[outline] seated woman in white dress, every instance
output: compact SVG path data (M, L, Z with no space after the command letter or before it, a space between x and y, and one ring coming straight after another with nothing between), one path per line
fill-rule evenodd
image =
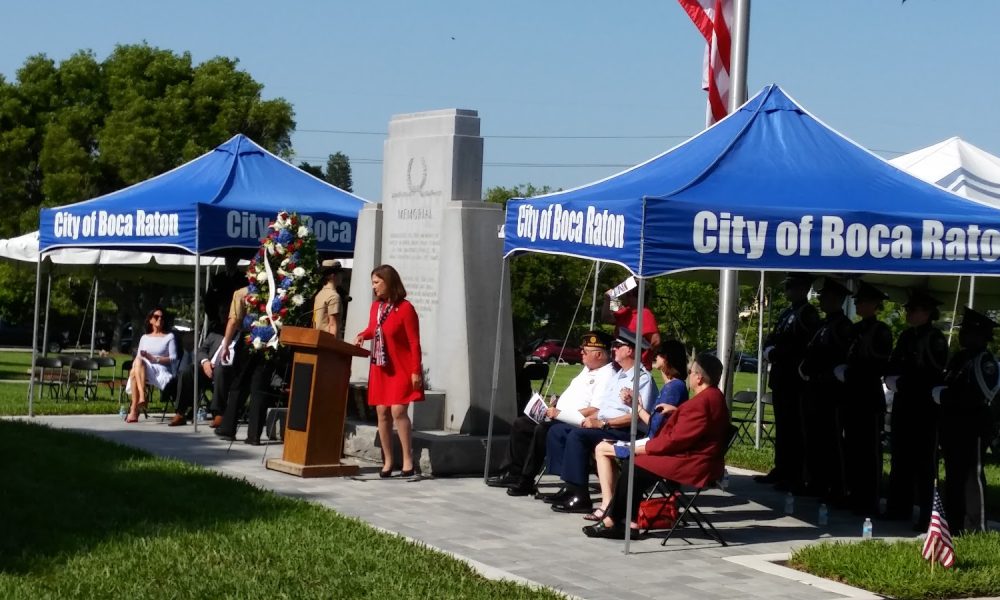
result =
M165 330L165 311L158 307L148 312L145 323L145 334L140 339L137 356L133 361L126 388L131 398L131 405L126 421L130 423L138 422L138 412L144 412L148 400L146 396L146 384L153 385L161 391L174 376L176 359L176 346L173 333Z

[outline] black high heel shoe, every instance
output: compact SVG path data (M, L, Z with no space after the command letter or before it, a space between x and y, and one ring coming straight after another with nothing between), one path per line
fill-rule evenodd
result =
M408 470L403 470L400 472L400 476L404 478L413 477L415 473L415 469L412 469Z
M379 474L380 478L391 478L392 476L392 470L391 468L388 470L380 470Z

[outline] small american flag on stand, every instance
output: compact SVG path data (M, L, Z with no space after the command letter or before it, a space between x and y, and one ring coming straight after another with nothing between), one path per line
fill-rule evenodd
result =
M949 526L945 517L943 505L935 485L934 491L932 512L926 539L922 551L922 555L925 560L930 560L932 566L936 561L946 568L951 568L954 564L956 559Z

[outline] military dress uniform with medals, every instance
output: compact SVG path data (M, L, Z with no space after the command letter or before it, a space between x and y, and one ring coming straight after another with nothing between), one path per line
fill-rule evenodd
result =
M834 369L846 360L852 323L840 307L850 292L843 286L827 277L820 292L821 298L829 294L839 299L838 309L827 312L822 323L807 346L800 367L800 374L806 382L802 403L806 468L806 481L809 492L834 499L844 499L844 469L842 430L839 408L844 396L844 385L835 377Z
M794 302L780 314L771 332L764 341L765 357L770 364L769 383L772 393L775 427L775 469L766 477L768 481L793 487L804 483L803 438L801 408L801 399L804 383L798 372L798 366L807 345L820 324L820 317L815 307L805 299ZM808 287L813 278L806 274L790 273L787 280L793 280Z
M841 404L844 433L845 465L850 502L855 511L869 515L879 514L879 489L883 471L882 450L882 433L884 429L885 397L882 379L888 366L893 346L892 334L889 327L873 315L864 318L851 326L847 356L843 371L844 393ZM854 298L881 301L888 297L880 291L863 281Z
M890 419L891 465L887 514L889 518L910 519L913 504L919 506L921 514L913 530L926 530L930 517L937 465L936 454L938 419L938 411L931 394L932 389L943 382L943 371L947 363L948 345L944 335L931 321L916 327L910 327L901 333L891 356L886 378L890 388L895 388ZM906 303L923 304L934 309L940 302L919 291Z
M953 533L986 530L986 518L984 502L986 480L983 462L992 428L990 408L1000 390L1000 371L995 358L985 347L997 324L985 316L966 307L961 329L974 328L983 335L979 343L967 344L965 336L959 336L963 346L950 360L944 376L944 386L935 390L935 398L941 402L941 436L940 443L946 472L945 511Z

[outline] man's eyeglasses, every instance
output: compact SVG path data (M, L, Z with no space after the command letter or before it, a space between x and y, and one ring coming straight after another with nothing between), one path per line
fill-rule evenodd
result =
M612 342L611 346L614 350L615 349L622 347L627 346L627 344L623 342L615 341L616 342Z

